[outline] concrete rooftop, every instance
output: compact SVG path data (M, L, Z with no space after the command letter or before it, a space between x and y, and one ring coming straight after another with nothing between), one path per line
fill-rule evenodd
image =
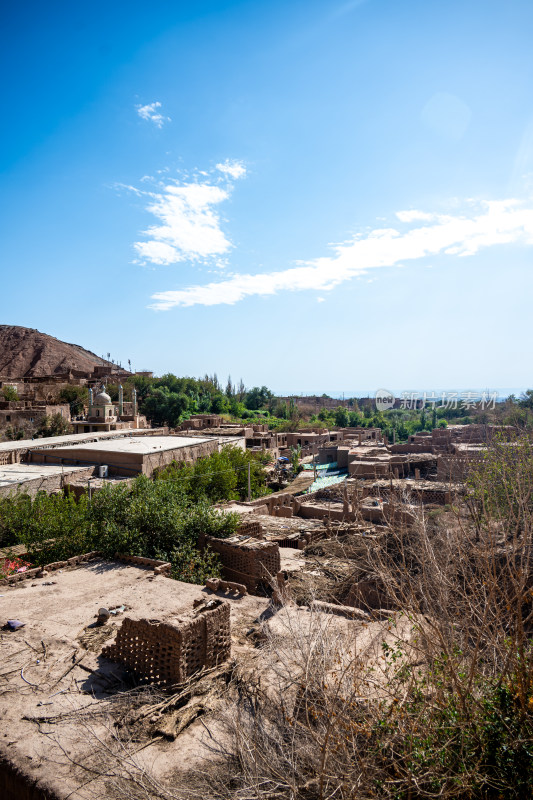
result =
M120 439L105 440L93 442L77 444L74 449L78 452L81 451L97 451L115 453L123 453L150 454L155 452L172 450L197 445L203 442L212 441L212 439L195 437L163 436L150 436L148 437L131 437Z
M95 432L83 434L71 434L60 436L36 439L19 440L4 442L0 442L0 452L8 452L29 449L60 446L75 445L86 442L94 442L102 440L123 438L133 436L147 435L149 436L159 429L150 428L137 430L131 429L125 429L117 431L101 432Z
M16 463L7 465L0 466L0 488L8 486L15 486L21 483L38 479L43 479L62 474L69 475L78 472L86 471L86 467L67 466L55 465L33 464Z

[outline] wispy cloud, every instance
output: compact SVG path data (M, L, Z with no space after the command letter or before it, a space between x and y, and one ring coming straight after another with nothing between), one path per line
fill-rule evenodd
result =
M269 296L285 291L315 290L325 292L350 279L366 274L371 269L397 266L406 261L444 254L459 256L473 255L481 249L496 245L516 243L533 243L533 207L528 207L516 200L510 199L505 201L467 202L461 212L443 215L411 210L400 212L396 215L403 229L381 227L355 237L351 241L335 246L331 255L298 264L285 270L258 274L234 274L224 280L177 290L160 292L152 296L154 310L166 310L178 306L234 304L249 296Z
M139 262L166 265L185 261L200 262L214 261L218 267L223 265L221 259L233 246L222 229L222 221L217 207L229 198L232 190L232 183L215 176L216 171L221 171L229 178L241 178L247 171L241 162L227 162L223 165L218 165L212 173L200 172L201 180L172 181L169 177L163 182L157 183L153 191L132 186L126 188L147 200L146 210L156 218L160 224L153 225L142 232L147 239L133 243Z
M234 160L227 160L223 163L218 163L215 168L222 173L229 176L233 179L238 179L245 176L247 172L245 165L242 161Z
M142 119L153 122L160 129L165 123L171 121L170 117L165 116L157 109L161 109L162 103L157 101L150 104L142 105L137 105L136 108L138 114Z

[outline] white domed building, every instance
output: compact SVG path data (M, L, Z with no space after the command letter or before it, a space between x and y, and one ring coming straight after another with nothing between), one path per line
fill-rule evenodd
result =
M103 389L95 396L93 401L89 405L88 417L91 422L98 422L107 424L116 423L117 419L117 410L109 395ZM105 430L110 430L111 428L106 427Z
M89 401L87 414L82 419L72 420L75 433L104 432L115 430L144 428L148 427L146 417L138 414L136 392L133 388L132 403L124 403L123 396L123 388L119 384L119 402L115 404L103 386L98 390L89 389Z

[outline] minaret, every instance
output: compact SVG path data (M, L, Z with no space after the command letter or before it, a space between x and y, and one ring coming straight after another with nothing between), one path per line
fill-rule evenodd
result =
M122 384L119 384L119 416L123 416L123 389Z
M89 388L88 392L89 398L89 407L92 407L93 403L93 392L92 388Z

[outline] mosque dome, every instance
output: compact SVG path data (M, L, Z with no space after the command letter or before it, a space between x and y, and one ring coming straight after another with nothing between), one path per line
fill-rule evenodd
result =
M105 392L103 391L96 395L94 402L95 405L102 405L111 404L112 402L111 397Z

